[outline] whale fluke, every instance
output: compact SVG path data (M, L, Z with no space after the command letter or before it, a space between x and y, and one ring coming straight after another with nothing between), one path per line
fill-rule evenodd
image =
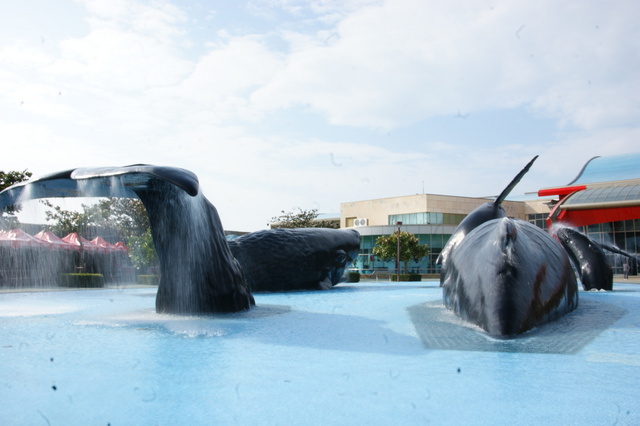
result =
M566 250L576 269L584 290L612 290L613 286L613 272L600 245L584 234L572 228L556 224L552 229L553 234Z
M245 282L238 263L231 254L216 208L200 193L197 176L189 171L179 168L137 164L123 167L80 168L60 172L10 187L0 193L0 208L15 204L26 198L31 199L55 197L112 197L139 198L147 210L154 244L159 258L161 274L156 301L156 312L196 314L200 313L233 312L249 309L255 302Z

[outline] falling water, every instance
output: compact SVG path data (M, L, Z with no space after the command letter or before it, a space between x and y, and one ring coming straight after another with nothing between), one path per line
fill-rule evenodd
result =
M93 284L129 282L135 280L132 264L125 250L110 250L106 248L99 249L88 242L75 247L58 241L49 242L41 232L36 234L34 226L27 227L33 235L20 229L20 225L11 224L7 221L3 221L2 228L4 235L0 242L0 289L34 288L39 289L75 285L68 275L76 272L99 274L103 277ZM95 194L99 196L104 194L104 183L84 181L79 181L77 193L70 196L91 197ZM38 197L32 185L27 184L20 188L17 204L21 204ZM79 229L78 240L89 239L99 235L103 230ZM53 239L66 237L63 235L57 235Z
M148 211L154 242L161 265L161 278L156 305L157 311L180 313L235 311L249 308L252 300L237 263L233 257L227 244L219 217L215 208L201 193L191 196L176 186L159 181L153 181L145 188L137 191Z
M0 288L8 289L19 288L44 288L57 286L60 274L73 268L73 262L72 253L52 248L45 242L31 236L7 221L3 225L3 237L0 243ZM17 201L17 205L21 205L26 200L31 198L31 188L27 185L23 190Z
M250 290L245 282L238 263L232 255L225 238L223 229L215 207L199 193L197 178L189 172L177 169L141 165L122 168L77 169L72 172L64 172L30 183L24 187L34 186L35 193L24 195L32 198L55 197L116 197L139 198L147 210L153 241L160 264L160 280L156 301L156 311L167 313L200 313L233 312L249 309L254 303ZM12 203L12 197L23 188L19 188L3 195L2 205ZM89 256L89 242L78 250L81 256ZM92 272L89 267L101 264L95 261L91 264L78 263L80 267L86 267L83 272ZM50 277L53 268L48 267Z

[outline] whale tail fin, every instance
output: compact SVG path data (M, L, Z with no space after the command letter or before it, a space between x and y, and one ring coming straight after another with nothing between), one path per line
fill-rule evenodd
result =
M520 181L523 177L529 170L535 161L539 157L536 155L514 178L509 184L502 192L497 198L494 202L494 204L498 205L502 203L513 189Z

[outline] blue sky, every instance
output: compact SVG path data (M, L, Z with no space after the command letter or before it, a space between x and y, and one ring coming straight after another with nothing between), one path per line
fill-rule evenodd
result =
M184 1L86 0L11 0L0 3L0 131L5 149L1 170L31 170L36 176L75 167L144 163L182 167L198 174L204 194L216 205L226 229L253 230L265 228L271 217L298 207L338 213L341 202L414 194L423 192L470 196L496 195L535 154L541 157L514 192L523 193L570 182L592 156L640 152L640 26L640 3L635 1L539 1L317 0Z

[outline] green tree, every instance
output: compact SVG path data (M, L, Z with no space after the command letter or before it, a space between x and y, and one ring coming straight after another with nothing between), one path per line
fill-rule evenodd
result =
M144 235L146 230L150 227L147 213L145 207L139 199L125 198L109 198L100 200L98 203L90 206L83 205L84 214L87 218L87 224L91 226L100 227L115 227L118 233L118 238L123 241L127 241L133 236L140 236Z
M317 220L318 214L317 209L305 210L298 208L299 213L289 212L282 211L280 216L272 217L270 225L272 229L281 228L330 228L335 229L339 228L339 223L333 221L321 220Z
M27 181L32 175L32 173L25 169L24 171L7 171L9 172L0 171L0 191L1 191L17 183ZM15 215L22 209L18 204L13 206L8 206L0 211L0 221L6 224L2 225L11 228L16 227L18 223L18 220Z
M429 246L419 244L419 239L414 235L405 231L397 231L392 234L387 236L381 236L376 239L376 244L371 253L384 261L396 260L398 252L398 235L400 240L400 253L399 260L404 263L404 271L407 272L409 260L413 260L417 261L422 258L427 256L430 252Z
M25 169L24 171L10 171L8 172L0 171L0 191L1 191L13 185L27 180L32 177L32 173Z
M63 236L73 232L79 232L86 228L87 217L82 213L77 211L65 210L61 207L52 203L51 200L41 200L42 204L51 210L45 211L45 219L48 223L50 220L54 224L47 224L45 228L55 233L56 235Z
M118 235L118 239L126 244L129 248L129 254L134 266L138 269L155 265L157 261L157 257L151 234L147 212L140 200L125 198L109 198L103 199L92 205L82 204L82 212L65 210L47 200L42 200L43 204L51 210L45 211L46 222L53 222L46 227L58 235L62 236L72 232L82 233L89 227L116 229Z

